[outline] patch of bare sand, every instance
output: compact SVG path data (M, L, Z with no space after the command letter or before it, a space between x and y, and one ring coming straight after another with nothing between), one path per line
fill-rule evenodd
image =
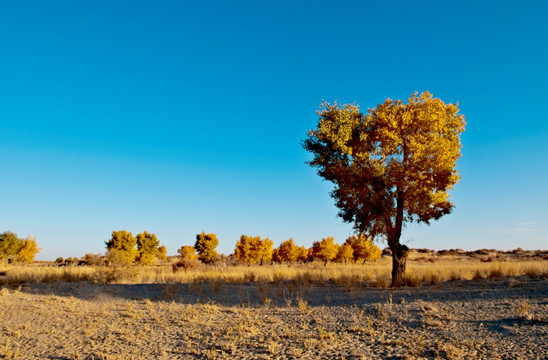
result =
M253 283L240 285L215 283L183 284L99 285L85 283L63 283L26 285L18 289L0 289L0 356L6 358L39 359L189 359L198 358L275 359L402 359L427 358L468 359L472 358L533 359L548 359L548 280L524 278L452 282L432 286L389 290L350 286L345 288L330 284L323 286L307 286L290 283L271 285Z

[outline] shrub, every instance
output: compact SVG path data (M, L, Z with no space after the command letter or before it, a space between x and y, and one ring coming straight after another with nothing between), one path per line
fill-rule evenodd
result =
M162 262L167 262L168 258L167 257L167 249L164 245L158 247L158 251L156 255L157 259Z
M203 266L201 262L195 259L180 259L180 260L172 265L172 268L174 272L176 272L182 270L186 270L197 269Z
M95 266L103 265L104 263L104 257L99 254L95 254L89 253L84 255L81 262L86 265Z
M190 246L182 246L177 252L179 253L181 260L197 260L196 252L194 247Z

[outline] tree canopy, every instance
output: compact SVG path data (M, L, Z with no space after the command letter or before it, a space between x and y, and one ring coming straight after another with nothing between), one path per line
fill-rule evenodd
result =
M145 265L149 265L153 263L155 258L158 254L159 248L159 241L156 235L152 234L145 230L143 233L139 233L136 238L138 254L137 258L139 263Z
M339 215L346 222L353 223L355 230L387 241L393 255L392 286L398 286L403 283L408 248L400 243L402 228L405 222L417 222L428 223L450 213L454 205L449 200L449 192L460 179L455 164L461 153L460 134L464 131L465 123L464 116L459 114L458 105L446 104L428 92L411 94L407 102L389 99L363 114L355 103L343 105L324 103L318 111L319 121L317 128L310 131L303 145L314 157L308 164L317 169L319 175L335 185L331 194L339 210Z
M29 235L27 238L23 239L18 238L16 234L12 232L7 231L0 234L0 260L11 262L31 263L34 259L37 253L39 253L41 249L38 245L36 238Z
M212 263L218 260L219 256L216 250L215 250L219 242L216 236L216 234L212 233L206 234L203 230L202 233L196 235L196 240L194 248L198 254L198 259L204 263Z
M113 265L129 265L133 263L139 253L136 248L137 240L132 234L132 233L125 230L114 231L112 233L111 239L105 243L107 248L107 256Z
M320 259L324 261L324 266L326 266L329 261L334 260L337 256L339 252L339 246L334 241L334 237L325 237L321 241L317 241L313 242L312 250L312 254L313 258Z

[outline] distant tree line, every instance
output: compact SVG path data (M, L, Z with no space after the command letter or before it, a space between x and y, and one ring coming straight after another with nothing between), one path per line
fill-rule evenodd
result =
M236 244L234 253L228 257L220 254L216 251L219 241L216 234L203 232L196 235L194 246L185 245L178 249L179 259L174 268L185 268L192 267L202 264L210 264L222 261L230 261L234 263L255 264L263 265L268 263L289 264L299 262L303 263L318 260L323 262L325 267L331 260L345 263L372 260L379 258L382 252L371 240L363 235L351 235L342 245L336 244L333 237L327 237L319 241L315 241L310 248L296 245L292 238L281 243L277 248L273 248L273 243L268 237L263 239L259 236L242 235ZM161 245L156 235L145 230L136 236L126 230L114 230L109 240L105 242L106 248L105 256L98 254L87 254L81 258L57 258L56 263L63 266L72 265L102 265L125 266L134 264L145 265L150 265L155 262L164 262L168 260L166 247ZM11 263L31 263L40 249L35 238L29 236L24 239L18 238L16 234L8 231L0 234L0 261Z
M261 264L270 263L287 264L299 262L311 262L315 260L320 260L324 262L324 266L331 261L337 261L346 263L351 262L374 260L381 257L382 251L368 238L363 235L351 235L342 245L336 244L333 237L328 237L313 243L312 247L297 246L292 238L281 243L277 248L273 248L273 243L268 237L263 239L259 236L242 235L236 244L234 254L230 256L237 262L247 264ZM199 260L204 263L211 263L218 260L219 256L215 250L218 243L216 235L203 233L197 235L196 243L194 247L187 245L181 247L178 251L180 258L178 266L186 268L192 266L194 262Z
M310 262L317 259L323 261L325 266L330 261L337 261L346 263L352 260L356 263L359 259L364 261L377 259L381 256L382 252L371 240L362 235L356 236L351 236L341 245L335 243L334 238L330 237L325 238L320 241L315 241L310 248L296 245L292 238L283 242L275 249L272 248L272 242L267 238L263 240L259 237L250 237L243 234L236 246L235 253L234 253L236 260L249 264L270 262L279 263Z
M35 237L29 236L25 238L18 238L16 233L7 231L0 234L0 262L15 263L31 263L34 259L36 255L42 248L39 248Z

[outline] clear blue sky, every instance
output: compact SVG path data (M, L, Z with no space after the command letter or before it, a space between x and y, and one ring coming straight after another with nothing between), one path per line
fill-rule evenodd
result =
M331 185L321 180L304 162L309 158L300 143L317 123L315 111L322 100L359 103L364 111L389 98L406 99L412 92L428 90L446 102L458 103L467 120L459 169L462 179L453 192L455 212L430 226L408 226L401 239L413 247L478 249L548 248L548 110L548 3L544 1L354 1L270 1L40 1L4 0L0 6L0 230L36 236L42 249L38 259L74 256L103 251L113 229L154 232L172 255L182 245L193 245L196 232L215 232L220 240L219 251L229 255L241 234L269 236L276 245L292 236L302 246L331 235L341 244L353 229L341 222L329 193Z

